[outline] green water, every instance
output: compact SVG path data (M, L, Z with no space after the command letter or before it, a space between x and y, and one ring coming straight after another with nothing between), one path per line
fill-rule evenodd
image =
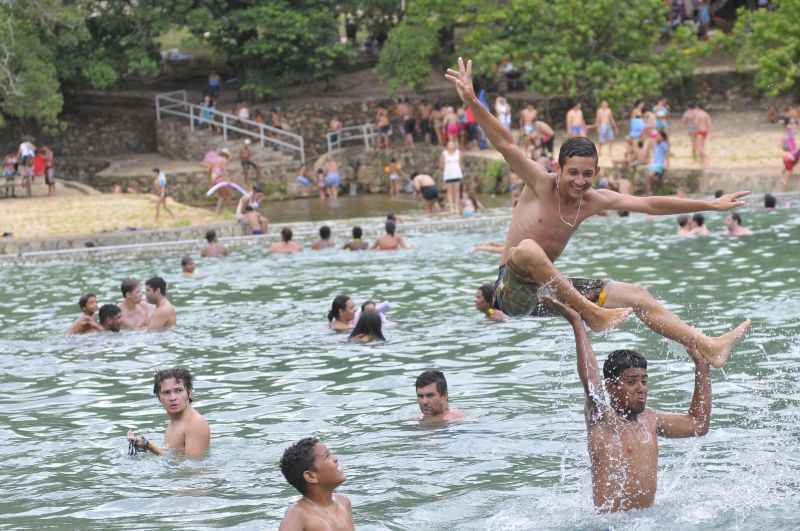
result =
M724 371L713 371L714 408L710 434L700 439L660 440L659 490L654 508L629 514L605 516L593 513L580 388L574 370L574 347L568 327L558 319L524 320L489 325L471 306L475 288L496 276L497 256L467 252L474 243L501 238L503 230L475 229L467 223L445 233L406 232L413 249L396 253L305 252L295 257L269 256L256 247L222 260L198 260L199 277L187 280L178 274L179 254L13 265L0 270L0 528L63 529L274 529L296 494L279 473L278 462L284 447L306 435L320 436L338 455L349 480L339 490L351 497L358 529L777 529L800 528L800 385L798 381L800 290L800 217L796 210L742 213L755 236L735 239L718 236L688 240L674 236L674 219L610 218L586 222L559 262L565 273L640 282L681 316L711 334L719 334L749 316L754 326ZM165 421L164 411L150 393L153 370L179 364L190 368L196 376L195 405L209 420L213 431L212 452L203 462L127 456L126 430L132 426L161 443ZM163 275L178 313L178 328L162 335L134 332L65 338L82 292L95 291L101 303L119 301L118 281L127 276L145 277ZM599 357L619 347L638 349L650 358L650 407L684 412L691 396L693 372L685 354L633 319L614 333L591 336ZM335 294L351 293L358 304L367 298L392 301L386 345L355 346L326 329L324 317ZM451 404L466 410L466 422L430 430L418 426L413 381L420 371L439 366L449 378ZM708 224L714 232L722 229L722 215L710 214Z

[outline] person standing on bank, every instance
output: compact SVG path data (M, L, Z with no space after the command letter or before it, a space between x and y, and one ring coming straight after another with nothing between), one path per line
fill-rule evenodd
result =
M451 140L447 143L446 150L441 154L439 167L443 174L443 179L447 195L450 213L459 214L461 206L460 189L461 182L463 178L461 150L460 152L455 141Z

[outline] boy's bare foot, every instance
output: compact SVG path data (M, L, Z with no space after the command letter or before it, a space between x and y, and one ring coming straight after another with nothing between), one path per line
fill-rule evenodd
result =
M705 345L698 344L697 350L708 362L712 367L719 368L723 367L729 359L734 345L741 339L752 323L749 319L744 321L732 330L720 336L713 338L709 338Z
M633 308L616 308L612 309L600 308L589 315L582 316L593 332L601 332L615 328L622 324L633 312Z

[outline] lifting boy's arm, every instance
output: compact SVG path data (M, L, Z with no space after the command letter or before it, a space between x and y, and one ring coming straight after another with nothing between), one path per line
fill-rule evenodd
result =
M548 175L544 167L526 157L523 151L516 146L510 132L504 128L498 119L494 116L480 103L475 94L471 76L472 64L471 60L465 64L462 58L459 58L459 70L449 69L445 75L446 79L454 83L459 95L464 103L470 107L476 120L495 149L502 155L513 171L520 175L533 189L536 179L547 178Z
M657 412L657 429L659 434L666 437L679 438L705 435L708 432L712 406L711 387L708 362L695 351L689 350L689 354L695 361L695 382L692 400L687 414L676 414Z

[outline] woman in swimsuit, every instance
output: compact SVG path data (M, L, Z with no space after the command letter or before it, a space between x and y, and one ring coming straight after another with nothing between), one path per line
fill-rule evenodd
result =
M332 303L331 309L328 313L329 328L335 331L340 332L348 331L353 328L353 320L355 316L355 306L352 300L349 296L343 294L337 296Z

